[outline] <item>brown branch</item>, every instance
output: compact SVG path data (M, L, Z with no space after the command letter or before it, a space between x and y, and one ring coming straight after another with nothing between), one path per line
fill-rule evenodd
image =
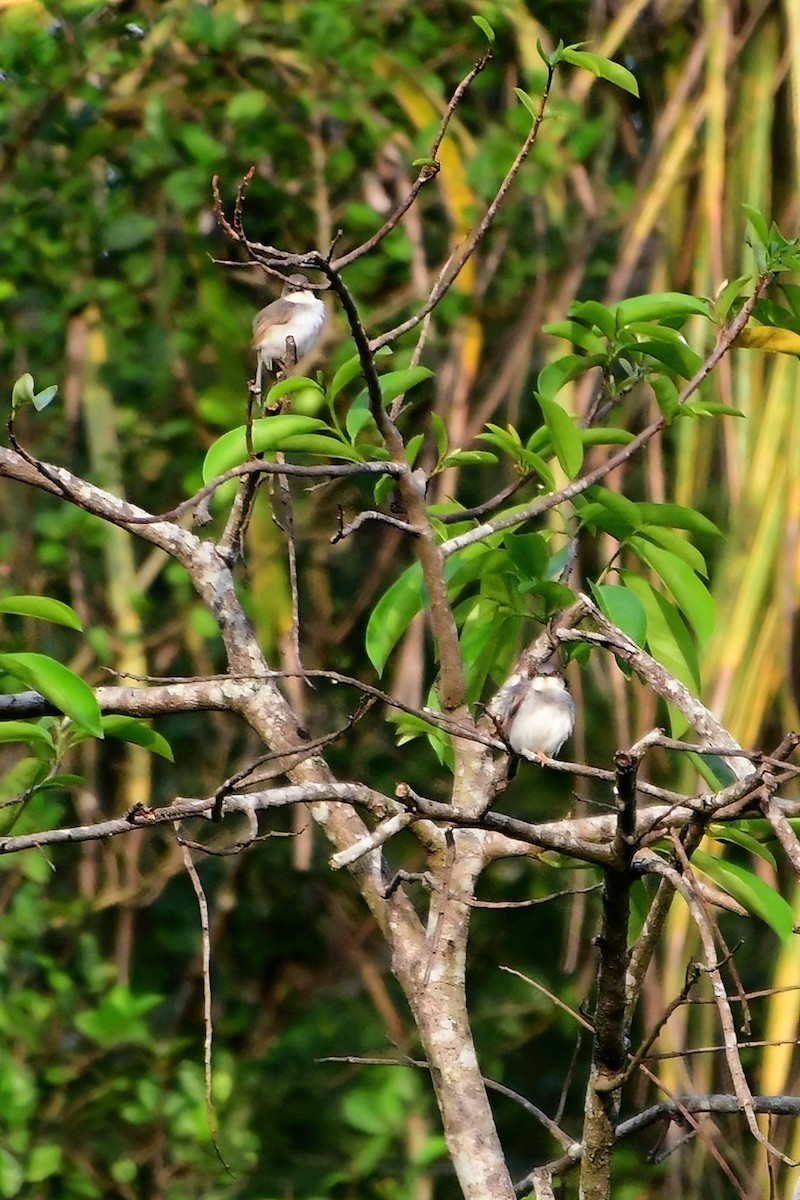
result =
M223 1156L220 1149L212 1095L212 1049L213 1037L212 1004L210 969L211 957L208 903L196 868L193 862L188 848L183 842L182 847L183 862L197 899L201 929L202 951L203 1017L204 1029L204 1070L206 1115L210 1139L219 1160L227 1172L231 1174L230 1168ZM180 837L180 823L174 822L176 832Z
M339 514L339 527L336 533L330 537L330 543L334 545L348 537L369 521L375 521L382 522L400 530L414 537L418 536L420 531L415 527L406 522L387 514L376 511L368 510L362 511L353 521L346 525L343 521L343 511L340 507Z
M788 858L796 874L800 875L800 842L777 801L773 796L766 794L761 801L761 807L773 830Z
M122 817L92 824L0 837L0 854L8 854L49 845L70 844L107 839L129 833L134 829L141 829L196 817L211 820L216 801L214 795L200 799L179 798L169 805L156 808L137 805ZM332 782L291 785L266 791L226 797L223 806L223 815L242 813L248 816L252 813L299 804L338 803L363 807L379 820L396 811L396 802L365 785Z
M761 1132L756 1121L752 1096L739 1055L735 1026L728 996L716 960L713 931L704 906L697 895L690 872L680 872L655 855L637 855L636 861L645 872L649 871L669 879L687 903L701 939L705 960L705 967L711 983L724 1040L726 1061L733 1082L735 1095L752 1136L771 1154L775 1155L788 1165L795 1166L793 1161L775 1148Z
M473 80L485 67L492 57L491 51L487 50L456 88L443 114L438 131L428 153L428 158L434 161L423 165L407 196L400 202L378 231L358 247L331 263L334 270L340 271L361 257L370 252L393 230L414 202L417 196L426 183L437 175L440 169L437 156L451 118Z
M11 450L0 448L0 476L12 479L63 499L109 523L139 534L144 539L158 546L183 564L202 553L203 543L192 533L169 521L159 520L138 506L130 503L92 484L62 467L44 463L30 462L23 456ZM42 475L41 468L46 468L46 474Z
M544 117L554 73L554 69L548 65L548 74L532 126L519 151L477 227L469 237L464 247L450 264L443 277L435 286L424 305L410 318L369 342L372 353L418 325L436 307L455 281L479 245L501 207L520 169L527 158L535 142Z
M681 1096L673 1100L659 1103L619 1123L616 1132L617 1141L632 1136L657 1121L664 1120L670 1121L682 1119L684 1111L695 1113L740 1114L742 1110L738 1096L729 1094L697 1094ZM800 1097L789 1095L776 1095L770 1096L759 1095L751 1097L754 1112L775 1115L800 1116Z
M493 497L480 504L468 509L461 509L447 513L437 513L437 522L443 525L459 523L466 520L479 519L494 511L526 484L538 478L537 473L532 472L521 476L499 492Z
M408 469L406 465L392 462L375 462L336 464L297 464L255 460L241 464L216 477L190 497L169 511L153 516L128 518L128 525L147 524L162 521L174 521L209 499L219 487L231 480L245 476L262 474L273 475L283 474L303 478L344 478L367 474L389 475L398 477Z
M568 1151L577 1145L573 1139L539 1108L517 1092L483 1075L482 1081L487 1088L505 1096L522 1107L531 1115ZM399 1059L346 1055L334 1055L314 1060L319 1064L334 1063L371 1066L390 1066L413 1067L424 1070L431 1070L427 1061L412 1059L406 1056Z

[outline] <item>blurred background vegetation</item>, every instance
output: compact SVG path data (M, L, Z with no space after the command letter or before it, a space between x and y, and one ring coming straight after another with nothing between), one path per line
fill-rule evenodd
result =
M294 251L326 246L341 227L345 250L374 231L413 177L412 159L425 155L447 98L484 46L470 15L488 18L497 32L494 63L476 80L442 148L442 172L401 228L347 276L373 334L409 314L501 179L530 123L512 88L536 92L544 77L535 44L587 41L637 74L641 102L569 69L560 72L543 134L493 232L432 321L423 360L437 372L425 400L464 447L488 420L533 429L532 379L564 346L540 331L577 297L607 300L663 288L712 295L724 279L750 272L741 204L758 206L790 236L799 225L800 13L795 0L286 0L92 2L0 0L0 203L2 239L0 367L6 390L23 371L60 388L60 402L19 430L24 445L159 513L198 486L202 453L221 431L241 422L248 390L250 317L276 292L250 269L214 264L229 255L211 214L210 177L218 173L225 198L254 163L246 214L250 237ZM317 1062L326 1056L415 1054L412 1029L365 909L308 832L199 864L213 910L216 1105L228 1175L211 1149L203 1101L199 934L196 901L172 838L159 834L0 860L0 1196L50 1197L449 1200L459 1193L448 1172L429 1083L421 1070ZM769 746L798 721L794 685L800 518L798 362L739 350L723 364L713 385L747 420L682 422L612 485L632 496L694 504L720 524L727 538L710 546L719 629L703 661L704 696L743 744ZM213 627L175 564L53 501L2 483L0 493L3 590L60 597L78 609L87 635L8 617L2 649L40 648L100 684L113 670L153 676L200 675L224 666ZM500 962L531 975L576 1008L588 997L596 907L592 894L531 908L475 912L470 971L476 1035L486 1074L525 1095L578 1133L586 1052L573 1021L544 996L496 969ZM363 631L370 607L407 560L392 530L330 548L339 503L353 513L367 495L351 482L298 496L304 664L364 674ZM71 765L87 782L69 794L37 800L36 825L119 814L137 802L207 792L259 751L232 718L193 714L160 723L176 754L174 768L133 747L84 743ZM661 718L651 696L604 665L585 672L576 757L602 763ZM292 666L285 546L264 505L254 520L242 586L263 645L276 665ZM401 777L437 795L438 766L419 741L398 752L382 714L332 749L333 768L390 792ZM692 1150L641 1173L646 1141L619 1156L617 1197L695 1195ZM748 938L741 969L746 987L796 983L800 962L765 930L731 918L730 939ZM594 879L516 863L496 865L485 879L485 898L527 900ZM648 1026L681 988L693 937L679 908L644 1002ZM495 1111L513 1171L521 1174L556 1148L517 1104L498 1096ZM795 1039L800 992L789 990L753 1003L753 1038ZM422 626L407 636L390 684L413 703L427 686ZM354 701L324 687L292 694L315 733L341 724ZM799 1081L792 1045L754 1058L753 1089L793 1091ZM532 796L524 771L507 804L527 816L571 803L564 776ZM720 1120L724 1148L752 1197L767 1193L765 1169ZM714 1054L673 1062L673 1088L709 1091L721 1081ZM352 354L341 315L333 311L312 368L330 372ZM704 1035L708 1010L691 1008L669 1025L665 1051ZM473 503L507 481L448 474L440 491ZM732 1196L730 1180L705 1157L703 1196ZM800 1140L788 1125L773 1136L797 1157ZM645 396L627 411L632 429L648 420ZM399 842L391 854L413 864L413 845Z

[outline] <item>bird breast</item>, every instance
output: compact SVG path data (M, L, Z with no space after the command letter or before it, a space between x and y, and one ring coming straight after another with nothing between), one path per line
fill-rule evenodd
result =
M286 356L286 341L289 336L294 340L298 359L304 356L313 346L322 328L325 316L324 303L310 294L302 298L291 296L284 298L284 302L290 302L293 310L286 321L275 325L270 325L261 333L258 326L258 316L254 333L254 345L263 360L271 367L272 360L284 360Z
M550 757L556 755L570 735L574 726L575 710L574 701L560 681L547 680L542 688L536 686L539 681L533 681L509 725L508 742L516 753L540 753Z

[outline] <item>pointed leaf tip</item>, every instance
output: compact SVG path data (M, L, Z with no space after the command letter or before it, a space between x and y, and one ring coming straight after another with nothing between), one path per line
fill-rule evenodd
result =
M485 18L477 15L473 15L472 20L485 36L490 45L493 45L495 41L495 34L493 28Z

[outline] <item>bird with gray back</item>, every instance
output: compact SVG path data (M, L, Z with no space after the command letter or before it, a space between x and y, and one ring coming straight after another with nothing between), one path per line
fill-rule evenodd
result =
M290 276L286 281L280 298L261 309L254 318L252 345L258 356L259 364L272 373L275 363L282 367L289 360L297 361L311 350L323 327L325 316L324 304L311 289L305 276L298 273ZM287 338L292 340L287 347Z

